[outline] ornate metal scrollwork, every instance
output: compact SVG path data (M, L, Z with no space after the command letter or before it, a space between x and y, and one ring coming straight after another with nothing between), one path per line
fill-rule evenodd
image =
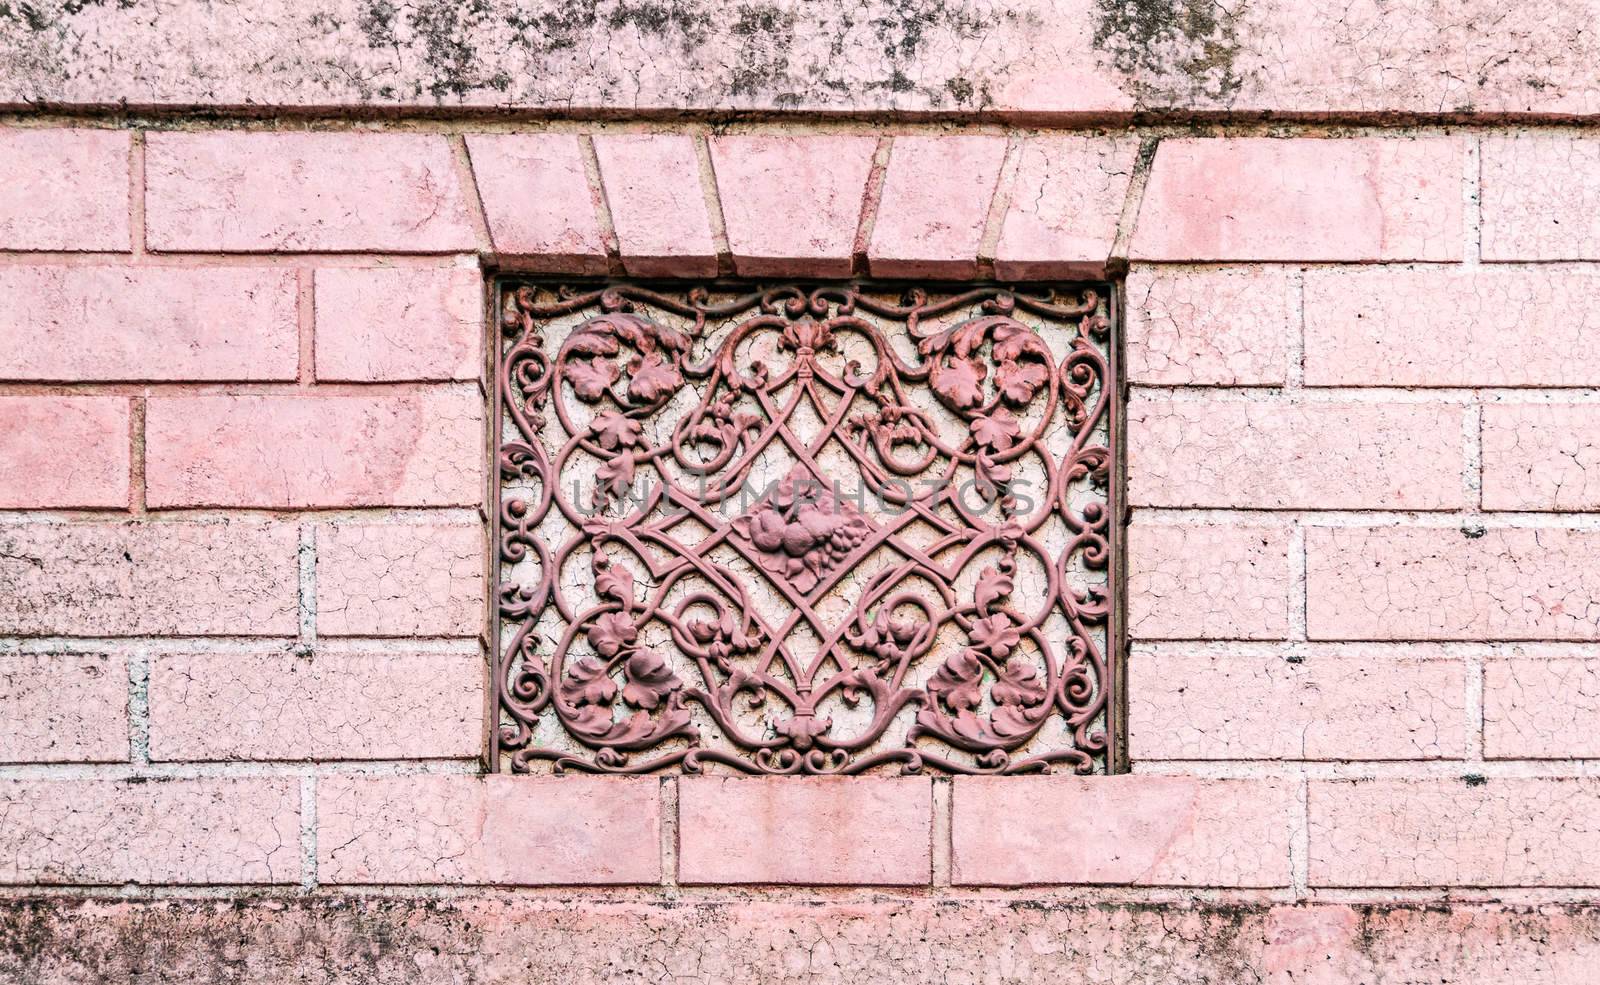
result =
M883 292L858 284L748 288L705 286L669 292L620 283L590 288L511 283L500 286L499 406L494 769L621 772L723 768L762 773L1099 771L1107 766L1113 632L1113 365L1108 293L1098 288Z

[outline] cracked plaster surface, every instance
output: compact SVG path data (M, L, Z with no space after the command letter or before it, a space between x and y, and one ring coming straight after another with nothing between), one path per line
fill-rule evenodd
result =
M316 599L318 632L332 636L476 636L481 630L483 619L485 534L477 524L351 524L321 524L317 533Z
M1309 791L1310 878L1313 885L1402 887L1451 886L1583 886L1600 882L1600 860L1592 849L1600 827L1600 786L1594 778L1467 777L1444 779L1382 779L1312 782Z
M154 658L150 679L150 755L153 760L191 761L475 758L482 745L483 688L482 658L475 654L316 654L310 657L282 654L183 654Z
M1202 0L1114 3L1109 0L1030 0L1022 4L937 0L898 4L809 3L793 0L726 6L703 0L664 5L625 0L447 2L375 0L253 0L202 4L12 3L0 7L0 98L12 103L326 107L331 106L481 106L572 110L789 109L915 111L1127 112L1140 109L1452 114L1523 112L1593 113L1600 109L1594 0L1508 6L1435 0L1369 0L1330 6L1283 0L1228 6Z
M30 781L0 779L0 884L225 884L298 882L300 785L297 778L199 779L136 778L123 780Z
M296 559L298 533L292 524L231 520L100 523L31 523L0 526L0 633L31 635L129 636L134 635L293 635L298 624Z

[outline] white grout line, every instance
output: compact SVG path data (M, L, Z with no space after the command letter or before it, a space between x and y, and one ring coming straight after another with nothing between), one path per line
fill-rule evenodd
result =
M20 653L59 653L90 654L110 651L121 652L199 654L268 654L290 652L299 644L297 638L200 637L0 637L0 650L14 650ZM422 638L351 637L319 640L318 652L345 654L390 653L404 654L479 655L482 650L476 638Z
M1114 268L1120 268L1128 262L1132 241L1145 193L1159 147L1159 137L1144 137L1136 154L1134 168L1119 216L1116 230L1107 264Z
M1286 348L1285 391L1296 394L1304 388L1306 321L1305 308L1305 270L1301 268L1291 272L1289 278L1289 288L1294 317Z
M303 523L300 528L300 536L297 554L298 566L298 586L299 636L296 653L307 657L314 651L316 644L316 525L311 523Z
M1485 686L1485 660L1482 652L1465 654L1465 690L1464 713L1466 718L1467 758L1474 761L1483 761L1485 754L1485 731L1486 725L1484 708Z
M375 776L480 774L480 761L473 758L456 760L329 761L325 762L285 761L246 761L167 763L50 764L22 764L0 765L0 780L39 780L112 781L134 779L279 778L333 775L342 776Z
M947 777L935 777L932 786L931 861L931 884L936 887L948 887L952 885L953 873L952 816L953 805L951 779Z
M1508 403L1589 405L1600 403L1600 388L1521 388L1495 387L1475 388L1453 387L1432 388L1410 387L1311 387L1296 389L1291 387L1133 384L1130 388L1132 399L1213 402L1235 402L1277 404L1305 404L1347 402L1384 403L1446 403L1466 406L1490 403Z
M1344 510L1197 508L1138 506L1134 514L1133 526L1190 526L1197 525L1289 527L1298 524L1310 527L1348 528L1376 528L1399 527L1435 529L1455 528L1474 535L1481 532L1473 528L1498 529L1549 529L1583 532L1600 531L1600 513L1529 513L1499 511L1466 513L1453 511L1411 512L1388 510Z
M986 214L977 254L980 275L992 277L994 260L1006 216L1012 201L1016 177L1019 171L1024 140L1017 132L1008 133L1001 165Z
M1594 656L1594 643L1526 642L1497 643L1493 642L1298 641L1223 640L1195 641L1136 641L1130 646L1135 656L1267 659L1294 653L1308 659L1417 660L1463 660L1475 658L1487 661L1516 659L1547 660Z
M665 888L676 887L678 883L679 791L677 777L669 775L661 777L660 784L661 807L660 844L661 886Z
M147 654L136 650L126 655L129 684L127 706L127 720L130 750L130 762L138 767L150 764L150 731L149 686L150 664Z
M1482 510L1482 491L1483 469L1482 438L1483 408L1479 402L1468 403L1463 419L1462 434L1464 459L1463 476L1463 493L1468 512L1477 513Z
M1292 892L1295 900L1302 900L1307 896L1309 884L1309 783L1303 774L1294 784L1290 824L1289 854Z
M300 841L301 853L301 887L308 891L316 889L318 885L317 806L317 777L313 774L301 777Z
M1189 777L1204 779L1308 780L1312 782L1378 780L1463 781L1470 776L1494 779L1542 779L1559 780L1600 778L1600 759L1518 760L1418 759L1368 760L1165 760L1142 759L1134 761L1132 772L1140 775Z
M148 526L183 523L286 524L302 522L333 523L389 523L397 525L466 525L482 523L481 506L472 507L337 509L322 510L292 509L279 511L253 508L227 509L206 508L188 509L164 509L137 517L119 512L79 510L0 510L0 526L35 524L69 524L100 525L133 522Z

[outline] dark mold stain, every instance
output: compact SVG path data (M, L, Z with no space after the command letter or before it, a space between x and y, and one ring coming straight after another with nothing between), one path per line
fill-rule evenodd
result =
M1131 91L1153 107L1205 101L1228 103L1245 82L1235 65L1241 49L1237 36L1238 24L1250 5L1243 0L1229 9L1211 0L1098 0L1098 21L1092 43L1109 57L1113 67L1127 78Z

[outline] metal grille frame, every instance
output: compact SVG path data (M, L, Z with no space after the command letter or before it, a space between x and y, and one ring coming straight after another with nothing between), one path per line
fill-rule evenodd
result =
M737 772L765 774L1120 772L1126 770L1122 316L1119 286L1107 282L1054 284L560 280L507 275L490 277L492 504L489 768L494 772ZM917 564L879 514L896 497L883 478L939 461L948 482L964 467L987 519L956 509L964 528L945 530L943 555L967 537L970 545L955 568ZM1018 555L1042 556L1033 536L1047 518L1085 527L1059 553L1041 552L1054 576L1046 600L1072 629L1062 651L1042 618L1020 604ZM851 596L845 581L877 552L899 551L923 584L922 598L870 577L842 619L823 631L810 612L832 596ZM1029 454L1049 458L1044 431L1061 420L1074 436L1041 507L1024 516L1010 466ZM841 495L836 475L806 449L854 443L859 487ZM807 385L844 402L813 419L812 434L792 419ZM774 445L798 460L759 483L747 481ZM794 606L784 620L762 610L747 590L754 584ZM821 638L809 659L785 652L796 626ZM941 436L929 408L968 431L961 444ZM767 337L764 361L739 350L754 336ZM583 458L582 479L562 490L568 464ZM1047 721L1072 741L1041 744ZM861 485L871 486L878 509L860 509ZM1072 580L1086 569L1104 580Z

